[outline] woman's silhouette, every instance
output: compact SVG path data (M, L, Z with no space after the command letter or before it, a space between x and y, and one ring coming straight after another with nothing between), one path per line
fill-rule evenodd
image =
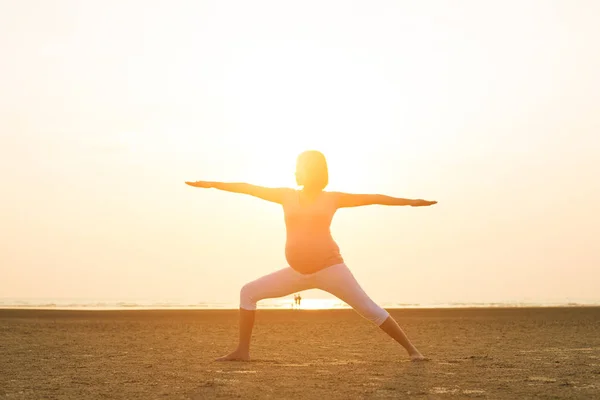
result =
M328 167L324 155L317 151L306 151L298 156L296 168L296 180L300 190L288 188L270 188L243 183L231 183L200 181L185 183L191 186L202 188L211 188L249 195L282 205L287 234L285 252L289 266L244 285L240 292L239 342L237 349L231 353L218 359L219 361L248 360L251 336L254 323L257 302L263 299L283 297L295 292L316 288L329 292L348 304L364 317L374 323L404 347L413 361L424 360L423 356L411 342L393 318L364 292L344 262L337 245L330 233L330 226L334 213L340 208L374 205L403 206L428 206L438 203L434 201L404 199L375 194L353 194L338 192L329 192L324 190L328 183Z

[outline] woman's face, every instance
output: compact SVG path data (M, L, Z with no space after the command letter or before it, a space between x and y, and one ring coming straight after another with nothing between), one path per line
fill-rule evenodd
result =
M300 159L297 163L296 168L295 176L296 178L296 182L298 186L302 186L304 185L305 169Z
M317 185L315 188L321 184L320 179L322 174L326 174L322 177L327 181L327 169L325 161L322 158L323 156L313 152L307 152L300 155L297 160L295 176L298 186L306 187L306 185L313 186ZM324 185L321 189L326 186L326 181Z

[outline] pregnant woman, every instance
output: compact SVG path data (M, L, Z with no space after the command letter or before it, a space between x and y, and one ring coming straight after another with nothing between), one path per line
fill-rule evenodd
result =
M248 283L241 288L240 295L239 343L233 352L218 359L220 361L249 360L250 341L255 318L256 303L263 299L283 297L299 291L316 288L329 292L349 305L361 315L377 325L406 349L411 360L420 361L425 359L386 310L376 304L362 289L344 262L339 249L330 232L331 222L336 209L370 205L407 206L428 206L438 203L434 201L404 199L376 194L353 194L338 192L329 192L324 190L328 183L328 167L324 155L317 151L306 151L298 156L296 168L296 180L301 189L263 187L244 183L228 183L203 181L185 182L192 187L210 188L249 195L282 205L287 233L285 255L289 266Z

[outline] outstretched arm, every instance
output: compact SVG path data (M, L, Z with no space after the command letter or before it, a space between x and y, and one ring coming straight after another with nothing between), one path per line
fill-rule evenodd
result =
M337 199L337 204L338 208L353 207L371 205L403 206L411 206L415 207L422 206L429 206L437 203L437 201L430 201L419 199L414 200L410 199L399 198L377 194L355 194L338 192L336 193Z
M283 188L272 188L254 185L246 183L233 183L219 182L197 181L195 182L184 182L187 184L194 187L205 188L213 188L224 191L249 195L268 201L280 204L282 203L284 194L289 189Z

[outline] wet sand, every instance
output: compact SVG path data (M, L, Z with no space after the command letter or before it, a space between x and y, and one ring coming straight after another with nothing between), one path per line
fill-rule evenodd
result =
M237 311L138 311L0 310L0 399L210 399L214 398L277 399L440 398L503 398L510 399L539 398L582 399L600 398L600 308L575 308L399 310L390 310L424 354L431 358L429 362L409 363L402 349L377 328L350 310L306 311L259 310L254 334L253 361L221 363L212 360L231 350L237 337Z

